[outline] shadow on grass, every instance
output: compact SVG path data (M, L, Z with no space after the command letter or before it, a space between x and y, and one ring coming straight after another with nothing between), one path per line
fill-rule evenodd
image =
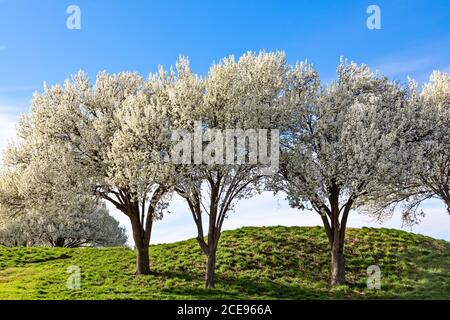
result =
M171 288L165 288L161 290L164 293L190 299L284 299L318 299L323 298L323 292L321 295L315 288L306 288L299 285L291 284L283 284L277 283L268 279L259 279L240 277L233 277L221 275L216 275L216 288L210 289L203 288L203 278L199 275L195 275L178 272L153 272L153 276L162 276L168 279L175 279L187 281L185 287L178 286Z
M71 256L66 254L62 254L58 256L51 256L43 258L36 259L29 262L28 262L29 264L38 263L53 261L58 260L69 259L73 257Z

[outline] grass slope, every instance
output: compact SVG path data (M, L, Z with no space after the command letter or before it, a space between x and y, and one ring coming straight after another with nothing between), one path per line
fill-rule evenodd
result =
M134 277L134 251L123 248L112 248L98 249L92 248L70 249L46 248L0 248L0 299L206 299L225 298L232 299L247 298L251 299L384 298L431 298L450 299L450 243L428 237L391 229L349 229L346 242L347 278L350 284L332 288L328 285L329 273L329 251L323 229L318 227L270 227L265 228L247 227L224 232L220 242L217 272L217 289L203 290L204 258L195 239L169 244L151 246L151 260L153 275ZM382 284L381 290L370 290L366 288L366 268L374 264L380 265ZM68 277L67 268L74 264L81 268L81 289L71 290L65 285Z

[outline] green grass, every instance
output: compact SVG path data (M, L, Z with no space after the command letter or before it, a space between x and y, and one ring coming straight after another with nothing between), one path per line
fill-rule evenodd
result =
M364 228L348 230L345 249L348 286L329 287L329 250L323 229L318 227L270 227L264 228L246 227L237 230L224 232L220 242L217 266L217 289L208 290L203 288L204 258L195 239L170 244L158 245L150 247L152 275L137 277L133 275L135 259L134 251L123 248L89 248L71 249L49 248L0 248L0 299L217 299L221 298L236 299L330 299L364 298L425 299L450 299L450 242L396 230ZM369 290L366 285L366 268L374 263L381 268L381 290ZM81 289L69 290L66 283L68 277L67 268L73 264L81 268Z

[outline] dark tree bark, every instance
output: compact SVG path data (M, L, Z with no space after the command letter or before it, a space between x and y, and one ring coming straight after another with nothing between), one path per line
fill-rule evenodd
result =
M215 216L218 212L211 214L210 215L210 225L208 235L208 242L205 241L204 237L198 235L197 239L202 250L206 256L206 261L205 284L205 288L215 288L215 278L216 260L218 244L220 238L221 228L217 227L215 221ZM196 220L197 228L201 229L201 220Z
M441 196L447 208L447 211L449 215L450 213L450 189L448 185L446 185L442 187L442 189Z
M228 207L226 206L219 210L219 194L220 182L210 181L211 191L209 211L209 221L207 243L205 240L202 222L202 215L200 194L195 191L191 194L187 195L183 190L177 190L180 195L185 198L188 204L196 225L198 234L197 240L202 250L206 257L205 288L215 288L215 278L216 260L218 244L220 237L221 229Z
M329 199L329 206L328 206L321 202L317 201L313 202L313 207L321 216L329 243L331 251L331 279L330 284L335 285L343 284L346 282L345 277L345 259L344 255L345 233L348 216L353 204L353 199L351 196L348 200L341 208L339 202L340 188L335 184L333 184L329 189L330 194Z
M133 239L135 243L136 253L136 268L135 275L146 275L150 274L150 261L149 248L152 229L158 203L166 191L167 190L160 186L153 193L148 201L148 206L146 199L141 199L140 201L136 201L130 194L122 190L113 193L117 199L114 199L107 194L99 192L102 197L112 203L121 211L129 217L132 227Z
M204 179L209 187L209 203L202 203L201 188L197 186L190 187L180 186L176 187L176 192L187 201L197 229L197 240L201 249L206 256L205 288L213 288L215 285L215 272L216 266L217 250L223 224L228 212L232 206L233 201L239 197L246 189L250 184L256 182L264 176L258 175L252 175L251 171L255 168L251 166L243 166L235 171L224 172L207 171ZM202 210L204 210L208 217L208 230L207 241L205 238L202 221Z
M57 238L54 244L55 247L64 247L65 241L65 239L63 238Z
M136 260L136 269L135 274L138 275L143 275L150 274L150 270L149 249L149 243L140 243L142 244L136 246L137 255Z
M331 265L332 263L331 272L331 285L345 284L345 270L344 247L344 242L339 239L339 235L338 237L334 239L333 243L331 245Z
M205 287L208 288L214 288L215 286L215 278L216 258L216 248L213 248L207 256L206 268L205 281Z
M149 227L144 230L134 215L130 220L131 222L136 251L136 268L135 275L143 275L150 274L149 246L151 236L151 232L152 222Z

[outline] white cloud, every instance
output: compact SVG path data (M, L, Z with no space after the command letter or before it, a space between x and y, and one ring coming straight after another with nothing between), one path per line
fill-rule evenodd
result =
M418 58L407 59L403 58L390 59L385 62L375 65L374 70L379 70L383 75L390 76L413 75L414 73L432 68L433 63L434 59L430 57L422 57Z

